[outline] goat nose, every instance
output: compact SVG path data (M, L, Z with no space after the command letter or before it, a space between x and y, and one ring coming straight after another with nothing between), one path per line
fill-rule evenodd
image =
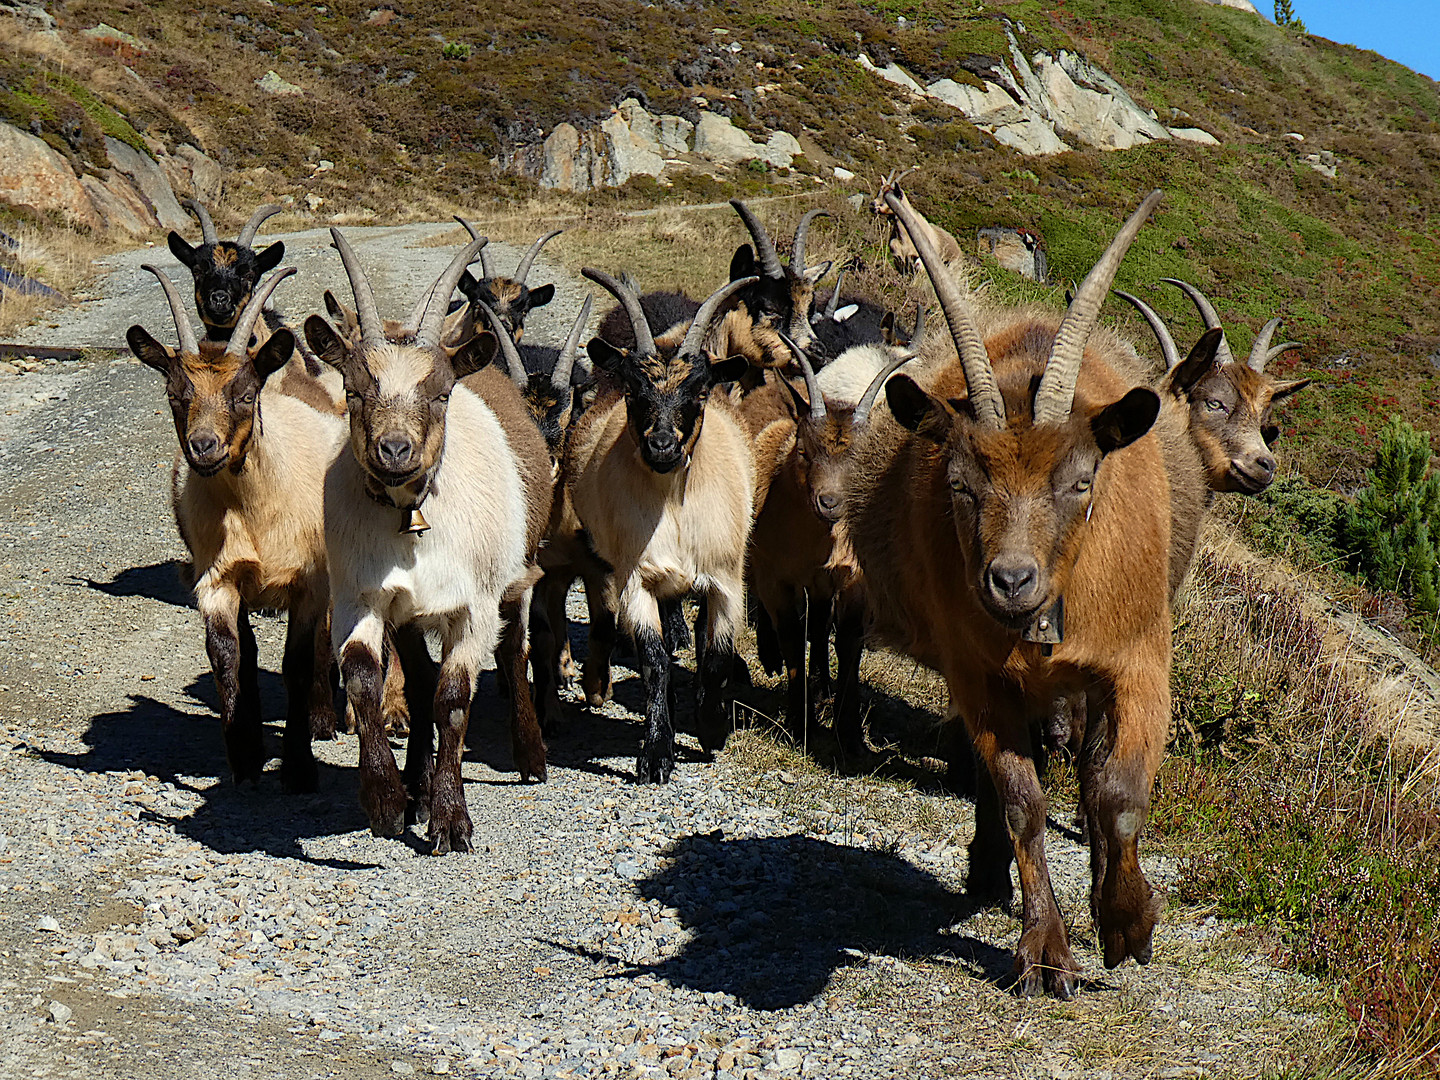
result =
M832 493L824 493L819 496L818 500L821 506L827 510L834 510L840 505L840 497Z
M217 435L212 432L203 432L189 436L188 440L189 448L193 458L203 460L213 456L219 449L220 441Z
M1267 477L1272 477L1276 469L1276 462L1274 458L1267 454L1258 455L1254 460L1254 465L1257 471Z
M379 459L384 466L391 469L399 469L408 465L412 452L412 443L405 436L391 434L380 439L377 446Z
M1021 558L1002 561L998 559L991 562L987 572L987 586L994 595L1005 600L1015 600L1020 598L1035 585L1038 575L1038 567L1033 560Z
M210 300L212 306L224 308L231 306L231 299L229 293L224 291L216 291L211 293Z

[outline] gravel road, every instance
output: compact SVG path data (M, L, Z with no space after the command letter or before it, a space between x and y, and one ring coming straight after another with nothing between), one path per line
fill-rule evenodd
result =
M1274 967L1264 938L1193 911L1169 911L1150 968L1104 972L1088 925L1085 852L1063 828L1050 835L1056 885L1089 983L1075 1003L1016 999L999 987L1018 929L1010 913L969 909L961 895L970 807L941 793L868 777L823 773L747 732L718 763L703 763L687 735L675 780L664 788L633 785L639 679L621 667L615 705L576 718L552 740L549 784L516 784L493 679L481 685L465 769L476 854L431 858L422 837L372 839L358 805L354 737L320 745L320 793L285 797L271 774L254 790L228 782L200 623L175 573L183 554L165 494L174 438L159 376L129 360L37 364L0 380L0 785L0 1076L173 1077L592 1076L749 1077L1150 1076L1251 1075L1294 1060L1323 1019L1317 987ZM153 249L116 256L96 298L41 325L30 342L116 347L132 320L173 341L158 287L137 269ZM348 230L388 312L407 305L448 254L423 242L452 226ZM304 311L340 273L320 231L285 238L301 274L281 294L285 311ZM534 281L557 280L560 296L529 324L536 341L558 338L584 292L541 260ZM258 619L266 716L280 716L281 618ZM1157 883L1173 879L1174 867L1156 857L1146 863Z

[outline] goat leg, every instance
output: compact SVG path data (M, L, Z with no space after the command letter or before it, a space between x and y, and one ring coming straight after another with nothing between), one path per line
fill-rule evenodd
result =
M543 782L547 779L546 748L536 713L527 673L528 614L532 611L532 596L528 593L519 600L502 602L500 609L502 628L497 657L500 667L507 671L512 689L511 706L511 742L513 759L522 782L533 780ZM543 665L537 661L537 676Z
M333 739L338 736L336 715L334 706L335 690L330 614L327 608L315 622L312 637L312 673L310 685L307 692L309 697L309 729L312 739ZM293 624L295 616L293 608L290 618ZM287 654L289 649L288 635L290 631L287 627Z
M646 700L646 727L643 745L637 761L637 775L641 782L663 783L668 781L674 768L676 751L673 727L673 695L671 685L671 656L666 647L660 609L654 598L637 586L631 586L622 597L622 604L630 614L628 621L635 627L633 634Z
M743 615L743 575L738 569L730 583L713 586L705 596L705 627L703 637L698 634L705 647L698 659L697 732L703 750L710 755L724 748L733 724L731 705L738 663L734 641L739 618Z
M803 618L799 606L802 597L791 595L778 610L772 612L786 677L786 728L795 740L803 741L806 730L805 632Z
M282 672L286 693L286 716L282 752L281 779L284 790L298 793L314 792L318 785L318 773L312 747L317 667L317 636L329 632L323 612L319 614L294 604L289 614ZM318 681L328 685L328 649L322 676ZM333 706L329 709L330 726L333 734L334 716Z
M439 730L439 749L430 791L429 837L434 855L469 851L473 828L465 800L461 770L465 734L474 685L471 672L462 665L451 664L448 658L441 668L434 700L435 723Z
M387 633L387 639L394 646L386 669L399 668L403 674L403 693L409 717L409 730L403 779L407 795L406 824L424 824L428 821L432 797L431 785L435 767L434 748L435 716L433 712L437 682L437 668L430 656L424 633L414 626L404 626Z
M582 688L588 705L593 709L600 709L613 695L611 659L617 636L617 621L605 598L605 584L603 576L587 573L583 578L585 587L589 616L588 648L582 671Z
M831 597L818 595L812 588L808 595L807 610L808 674L808 721L814 723L823 704L830 699L832 691L830 667L830 632L833 615L833 603Z
M410 733L408 700L406 694L406 681L399 653L391 636L387 646L388 658L382 704L382 715L387 735L393 738L403 738Z
M558 691L563 679L549 594L555 586L547 586L545 577L535 587L529 614L529 647L534 670L532 692L542 732L554 732L562 719L563 711Z
M863 647L863 605L858 598L843 593L834 601L835 637L838 670L834 720L835 732L844 755L858 757L865 752L865 740L861 716L859 685L859 668Z
M383 649L383 624L372 617L367 620L369 633L362 637L358 631L350 634L341 650L341 667L348 699L356 717L360 747L360 800L374 836L399 836L405 828L405 790L394 757L384 733L381 706L383 693L384 667L380 653Z
M217 687L227 759L235 783L258 782L265 760L257 694L246 686L253 686L253 677L248 680L242 675L245 659L245 642L247 635L253 659L254 640L237 593L227 591L217 595L201 596L200 601L206 629L206 645Z

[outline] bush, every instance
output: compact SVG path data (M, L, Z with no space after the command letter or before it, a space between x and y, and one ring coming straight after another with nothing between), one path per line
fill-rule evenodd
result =
M1373 468L1366 473L1368 485L1359 492L1353 502L1342 509L1336 523L1338 548L1347 555L1352 569L1376 589L1394 591L1408 598L1416 609L1434 614L1440 606L1440 558L1431 535L1431 522L1440 506L1440 474L1430 469L1430 436L1395 416L1384 427Z

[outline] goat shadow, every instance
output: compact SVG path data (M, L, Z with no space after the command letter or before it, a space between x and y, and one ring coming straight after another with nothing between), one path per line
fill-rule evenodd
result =
M137 566L120 571L107 583L83 577L72 578L70 584L89 588L117 598L136 597L153 600L178 607L193 607L193 594L182 578L188 566L175 559L144 566Z

